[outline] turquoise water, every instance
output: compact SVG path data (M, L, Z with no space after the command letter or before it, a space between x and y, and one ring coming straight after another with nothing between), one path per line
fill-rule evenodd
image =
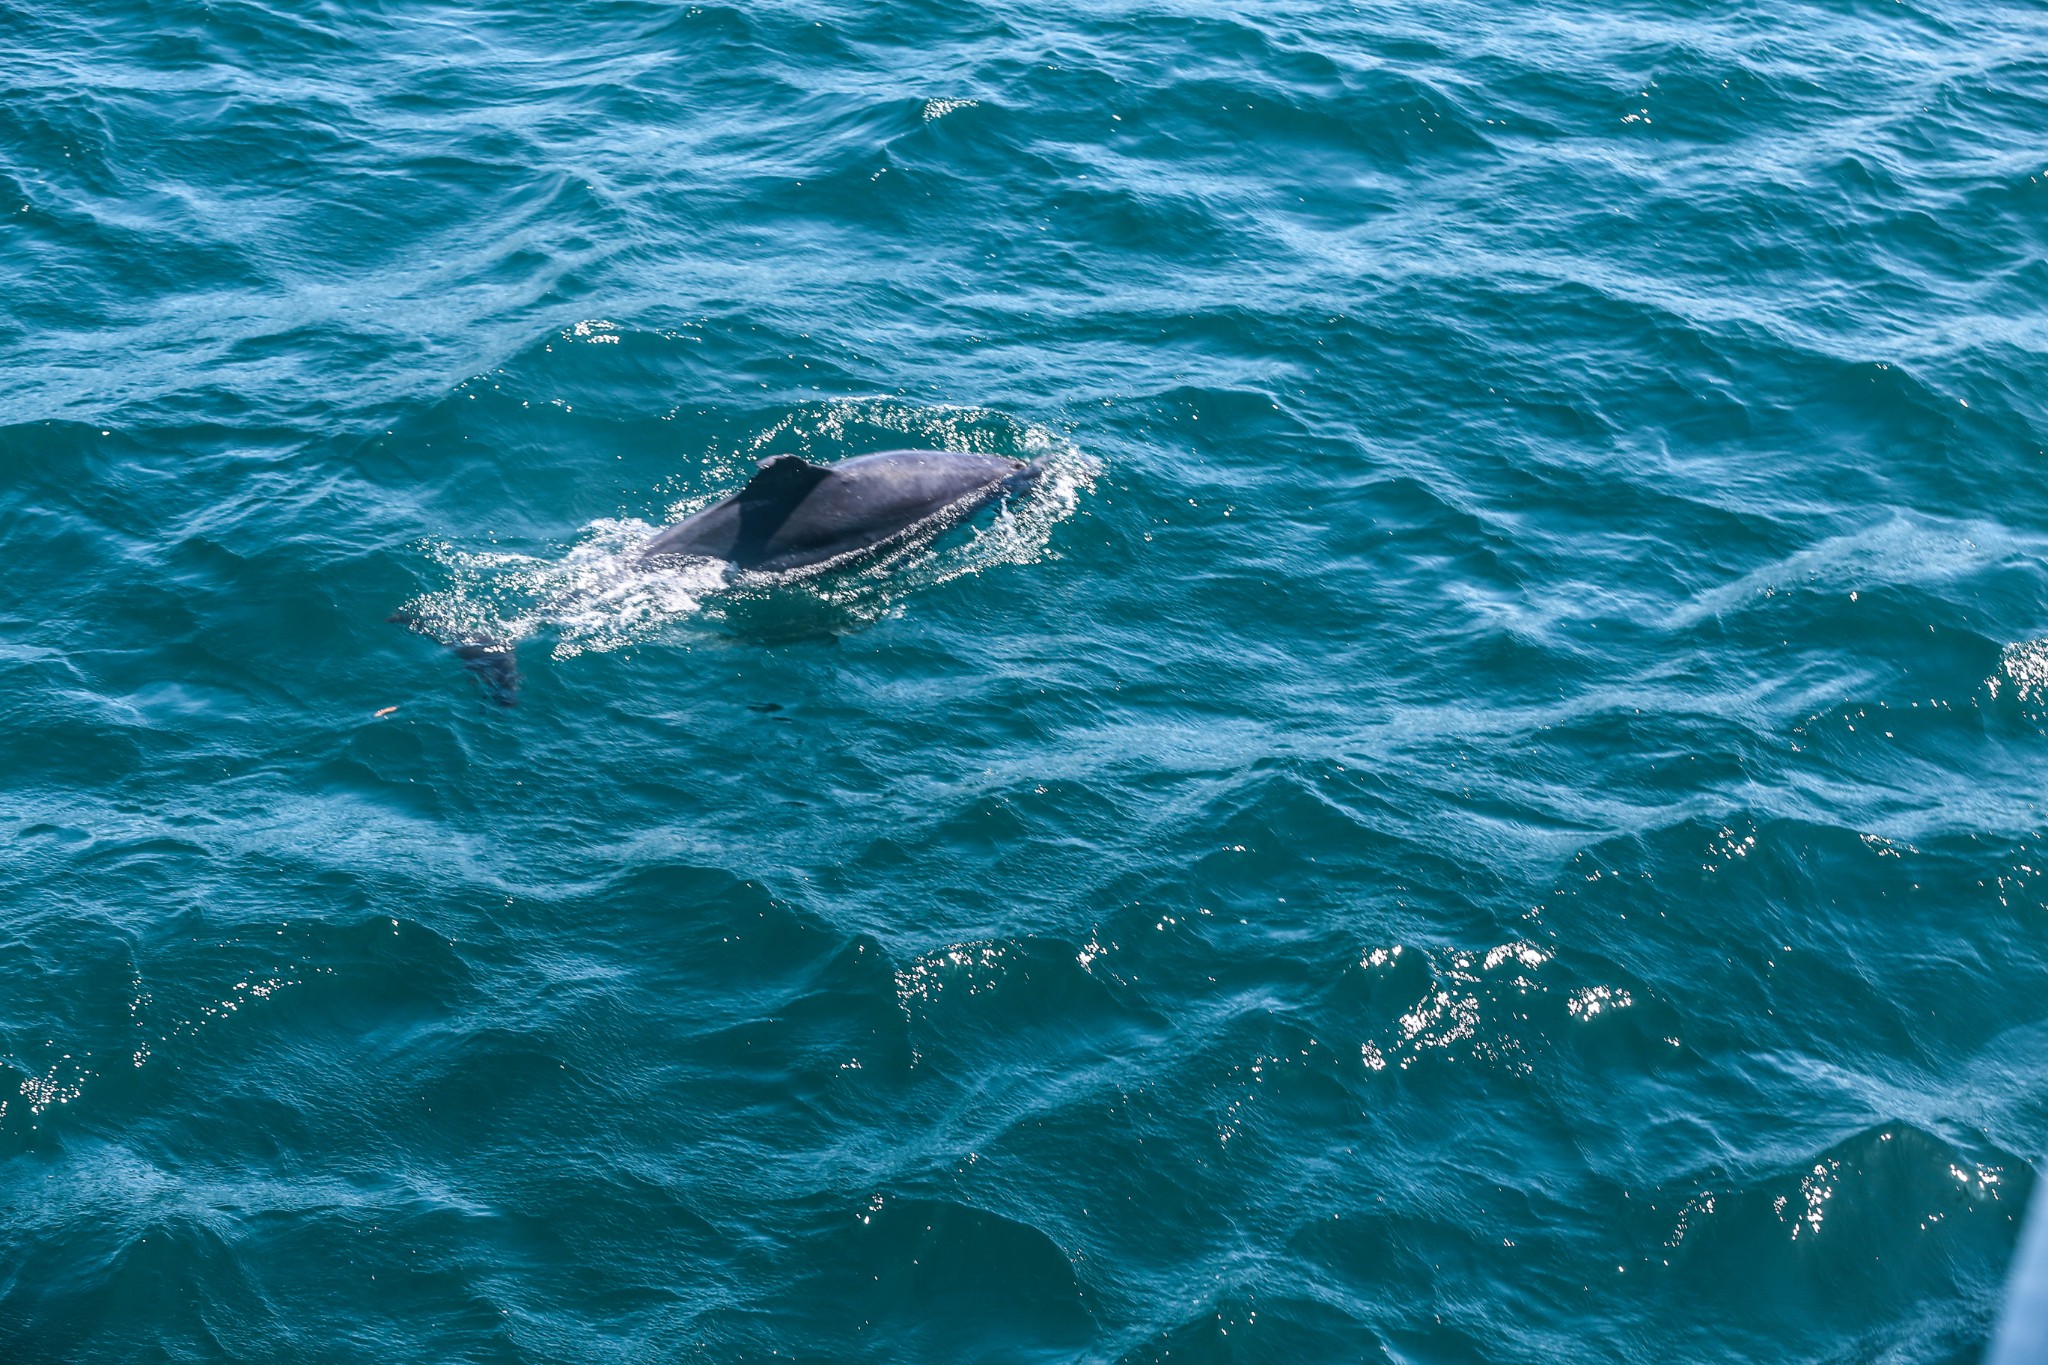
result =
M16 0L0 9L0 1060L0 1357L10 1361L1973 1361L2048 1137L2048 486L2048 11L1994 3L1374 5L489 4ZM806 583L742 587L629 567L638 541L786 450L823 460L905 445L1048 457L1040 492L897 561ZM520 704L500 708L443 648L386 620L404 607L449 639L489 629L522 639Z

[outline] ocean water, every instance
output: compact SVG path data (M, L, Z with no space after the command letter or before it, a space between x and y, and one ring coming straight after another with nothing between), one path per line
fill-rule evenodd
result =
M223 0L0 0L0 1358L9 1362L1974 1361L2048 1136L2048 10L1999 0L1196 5ZM633 547L776 452L830 459L903 446L1047 457L1042 490L895 560L796 584L634 571ZM521 696L504 708L400 610L442 638L519 638Z

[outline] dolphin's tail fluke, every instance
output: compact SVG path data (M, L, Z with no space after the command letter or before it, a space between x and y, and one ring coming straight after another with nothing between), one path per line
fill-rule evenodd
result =
M520 681L514 648L508 645L488 644L452 645L452 650L470 671L476 675L490 700L501 706L511 707L517 704Z
M520 681L514 644L500 641L482 640L453 643L442 641L478 679L487 697L498 705L507 707L516 706ZM412 611L402 609L386 619L430 638L440 639Z

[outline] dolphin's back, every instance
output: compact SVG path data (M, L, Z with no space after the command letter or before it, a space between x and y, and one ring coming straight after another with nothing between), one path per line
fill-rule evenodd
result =
M866 455L823 467L786 454L763 461L752 481L738 493L658 533L642 552L644 558L693 556L726 561L742 569L776 572L827 564L883 546L933 520L964 516L1026 479L1037 468L1005 457L946 451L897 451Z

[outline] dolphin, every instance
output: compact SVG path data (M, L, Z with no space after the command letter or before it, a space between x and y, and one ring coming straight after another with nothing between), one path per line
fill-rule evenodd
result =
M671 562L698 559L724 563L727 571L805 577L941 532L1002 497L1030 488L1044 474L1044 462L942 450L906 450L875 453L820 466L788 453L761 460L752 479L740 491L657 532L639 552L638 564L649 569ZM519 682L514 641L476 640L451 644L454 652L480 679L488 696L503 706L515 705ZM424 630L417 618L403 610L390 620Z
M821 466L787 453L762 460L750 482L739 492L662 530L641 550L641 563L686 557L723 561L736 570L777 574L820 571L949 527L996 499L1034 483L1043 472L1043 462L950 451L885 451Z

